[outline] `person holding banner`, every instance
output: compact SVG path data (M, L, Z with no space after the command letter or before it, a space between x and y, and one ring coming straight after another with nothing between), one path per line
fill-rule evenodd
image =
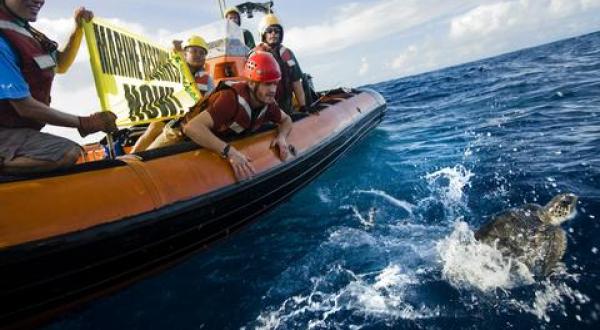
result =
M203 96L209 93L215 88L213 78L205 71L205 62L208 51L208 46L205 40L201 37L197 35L193 35L184 43L183 52L184 58L195 80L197 88ZM175 51L182 51L180 41L173 41Z
M203 38L193 34L186 42L182 50L182 42L178 40L173 40L174 51L181 52L194 78L196 85L202 96L208 95L214 88L214 81L205 70L205 61L208 50L207 44ZM159 121L151 122L143 135L139 138L131 151L132 153L169 146L177 143L183 141L184 137L178 124L178 120L175 119L168 122Z
M281 78L281 74L278 63L270 53L264 52L254 52L248 59L244 68L244 77L248 80L230 85L220 84L215 91L199 106L185 116L183 122L183 131L186 136L199 145L215 152L229 161L235 176L240 181L254 176L255 171L250 158L217 136L227 133L240 134L257 129L267 122L273 122L278 124L278 132L270 147L278 147L278 153L281 160L287 159L288 151L287 137L292 129L292 119L276 104L275 97L278 83Z
M109 112L96 113L89 116L79 117L59 111L50 107L50 91L55 72L63 73L68 69L75 59L83 33L81 26L83 20L90 20L94 14L82 7L76 10L74 16L76 28L71 35L67 44L62 50L57 50L57 44L28 24L37 20L38 12L44 4L44 0L0 0L0 86L0 174L14 174L35 173L70 167L74 165L81 153L81 147L74 142L64 138L40 132L41 128L46 124L77 128L82 136L101 131L110 132L118 130L115 124L116 116Z

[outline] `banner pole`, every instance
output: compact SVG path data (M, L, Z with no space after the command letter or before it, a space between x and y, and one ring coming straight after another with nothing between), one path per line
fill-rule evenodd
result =
M225 5L224 0L217 0L221 14L221 17L219 18L224 18Z
M172 57L169 50L141 36L135 35L98 17L84 24L85 37L90 57L90 63L99 100L102 111L111 111L117 115L117 125L120 127L138 125L178 117L182 115L201 98L193 77L184 59L177 52ZM121 148L113 142L121 142L115 134L107 134L106 157L114 160Z
M102 111L109 111L106 101L102 96L101 87L100 87L102 83L99 79L101 73L96 69L100 67L100 59L96 56L97 52L92 50L96 49L96 42L93 30L93 20L85 23L85 20L83 24L84 31L84 35L90 56L90 60L97 93L98 94ZM115 159L115 152L114 148L113 139L111 133L106 133L106 138L108 151L109 151L107 156L112 160Z
M116 151L115 153L113 138L111 133L106 133L106 139L107 143L108 155L109 159L114 160L116 157Z

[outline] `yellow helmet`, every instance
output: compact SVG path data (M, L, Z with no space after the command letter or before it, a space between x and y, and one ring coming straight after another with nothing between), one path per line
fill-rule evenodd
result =
M225 17L230 13L236 13L241 17L240 11L235 7L230 7L226 9L223 15Z
M208 46L205 40L201 37L197 35L193 35L189 37L184 45L184 49L188 47L198 47L203 48L207 53L208 51Z
M266 14L262 19L259 25L259 33L262 37L267 27L274 25L279 25L281 28L282 26L278 18L273 14Z

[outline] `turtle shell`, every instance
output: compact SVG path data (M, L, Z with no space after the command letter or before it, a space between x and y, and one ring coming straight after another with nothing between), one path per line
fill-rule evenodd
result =
M520 208L512 209L494 216L485 224L475 232L475 238L484 243L495 247L506 256L514 258L523 263L536 275L548 275L564 254L566 247L566 236L563 230L559 227L548 225L539 217L544 215L544 209L536 204L528 204Z

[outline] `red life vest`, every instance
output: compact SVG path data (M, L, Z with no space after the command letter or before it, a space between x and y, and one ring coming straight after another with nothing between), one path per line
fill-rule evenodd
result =
M249 86L244 82L237 82L239 83L234 83L230 86L236 91L239 108L232 123L227 128L237 134L240 134L248 130L252 131L259 128L261 126L266 122L266 117L267 111L273 111L280 112L279 107L274 104L268 104L259 110L253 113L250 104ZM217 130L221 132L225 130L224 128L217 128Z
M278 85L277 91L276 98L279 102L285 95L291 96L292 90L292 83L291 79L292 71L293 67L298 64L295 61L291 51L281 44L277 52L274 48L263 42L256 46L253 51L261 51L270 52L274 56L278 63L281 69L282 77Z
M209 84L209 76L207 72L205 71L197 71L194 76L195 82L197 87L200 92L204 95L208 92Z
M30 93L33 98L47 105L50 105L50 93L55 72L54 69L56 64L54 58L44 50L41 44L37 41L29 30L16 23L14 17L0 9L0 31L5 38L12 46L20 60L20 69L25 81L28 84ZM45 124L19 116L14 108L8 100L0 100L0 126L4 127L15 128L27 127L40 130Z
M250 103L250 99L249 88L246 82L239 82L223 81L213 90L209 96L189 113L184 118L183 123L186 123L201 112L212 106L217 98L216 94L229 90L234 92L227 94L237 98L230 103L237 105L237 108L233 119L234 120L219 127L214 127L215 132L223 133L230 131L234 133L239 134L257 129L267 121L267 113L279 114L281 110L276 104L269 104L260 109L253 112Z

